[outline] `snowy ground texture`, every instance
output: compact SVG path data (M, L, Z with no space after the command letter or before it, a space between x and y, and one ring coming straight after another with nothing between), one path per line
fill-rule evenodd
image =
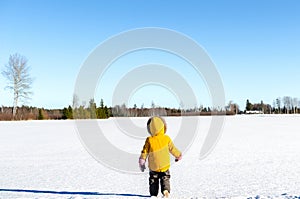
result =
M184 155L182 161L171 165L171 198L253 198L300 198L300 116L294 115L283 116L263 115L252 115L250 116L234 116L226 117L222 135L214 151L205 160L199 160L199 152L206 132L210 125L211 117L199 117L200 123L198 134L191 147ZM91 157L86 151L80 142L75 128L74 121L22 121L20 122L0 122L0 198L92 198L148 198L148 172L132 175L133 174L120 173L103 166ZM170 136L174 138L176 129L180 118L171 117L167 119ZM111 128L109 139L120 147L124 147L124 140L118 139L118 128ZM126 150L139 152L144 142L137 144L129 144ZM110 125L114 124L114 118L98 121L100 126ZM148 118L134 118L135 122L139 125L144 125Z

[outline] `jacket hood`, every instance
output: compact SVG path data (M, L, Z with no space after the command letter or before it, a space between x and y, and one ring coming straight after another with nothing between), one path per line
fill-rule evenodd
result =
M160 133L164 134L166 131L166 123L164 119L160 117L155 116L153 117L152 117L148 120L147 125L147 129L150 135L154 136L160 134Z

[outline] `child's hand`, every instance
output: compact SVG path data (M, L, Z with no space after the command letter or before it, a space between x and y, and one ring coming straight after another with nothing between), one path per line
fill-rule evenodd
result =
M145 165L142 165L141 164L140 169L143 173L146 168Z
M145 168L146 170L145 164L145 160L141 158L139 160L139 166L141 171L144 172Z
M182 155L181 155L177 158L175 158L175 162L177 162L182 159Z

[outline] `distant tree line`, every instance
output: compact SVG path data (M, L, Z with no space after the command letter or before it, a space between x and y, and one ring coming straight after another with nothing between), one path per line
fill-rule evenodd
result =
M124 104L111 107L107 107L104 103L102 98L98 106L93 98L90 100L87 106L83 104L79 106L73 103L73 107L70 105L62 109L48 109L25 106L17 107L14 114L14 107L6 107L4 106L0 107L0 120L40 120L49 119L53 120L68 119L105 119L111 117L147 117L155 115L166 116L197 116L220 115L231 115L249 113L254 113L250 111L258 111L259 113L270 114L296 114L300 113L300 101L296 98L285 96L283 98L279 97L275 99L272 107L270 104L266 104L262 101L258 103L251 103L249 99L246 100L246 106L244 111L240 110L238 104L234 103L231 101L223 108L215 108L202 106L188 109L178 108L171 108L156 106L154 102L152 102L151 107L147 108L143 105L139 108L135 103L132 107L128 107Z
M283 97L279 97L274 100L273 101L273 112L277 114L295 114L300 113L300 100L297 98L295 97L285 96Z
M188 109L176 108L169 108L157 106L152 102L151 108L147 108L142 105L139 109L136 104L132 107L128 107L124 104L120 105L116 105L112 107L107 107L104 103L103 99L100 100L99 106L96 104L94 99L91 99L87 106L82 105L78 106L77 103L73 103L73 107L70 105L62 109L47 109L27 106L17 107L15 114L13 117L14 107L0 107L0 120L32 120L55 119L59 120L62 119L105 119L111 117L147 117L156 115L165 116L191 116L214 115L232 115L236 113L230 110L230 108L226 109L206 107L202 106ZM236 107L236 105L231 107Z
M172 108L156 106L153 100L150 108L145 108L143 103L139 109L135 103L132 107L127 107L125 103L121 105L116 105L112 107L108 107L104 105L103 99L101 99L99 108L95 103L94 99L91 99L87 107L83 105L78 106L78 100L75 95L73 101L73 107L77 107L72 109L69 107L68 109L64 109L67 114L64 114L64 118L71 119L100 119L112 117L147 117L156 115L165 116L189 116L212 115L233 115L236 113L232 111L220 108L203 107L203 106L188 109L178 108Z
M298 98L287 96L283 96L285 97L278 97L274 100L273 101L273 106L269 105L271 104L265 104L262 100L260 103L256 103L252 104L247 98L246 105L246 110L244 111L245 113L248 111L261 111L261 113L268 114L296 114L300 113L300 101Z
M111 108L108 108L104 103L103 99L100 100L100 106L98 107L93 98L89 102L89 103L88 107L83 106L85 105L75 106L73 104L73 110L70 105L67 109L65 107L63 113L64 113L63 118L64 119L104 119L108 118L112 116L111 112Z
M53 119L62 119L62 110L60 109L47 109L34 107L30 106L25 106L17 107L16 106L17 110L14 114L14 107L7 107L4 106L0 107L0 120L34 120Z

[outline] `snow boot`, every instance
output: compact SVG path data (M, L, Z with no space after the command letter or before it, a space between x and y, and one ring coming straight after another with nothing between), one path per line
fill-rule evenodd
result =
M170 195L168 191L169 190L164 190L163 193L164 197L162 198L169 198L169 194Z

